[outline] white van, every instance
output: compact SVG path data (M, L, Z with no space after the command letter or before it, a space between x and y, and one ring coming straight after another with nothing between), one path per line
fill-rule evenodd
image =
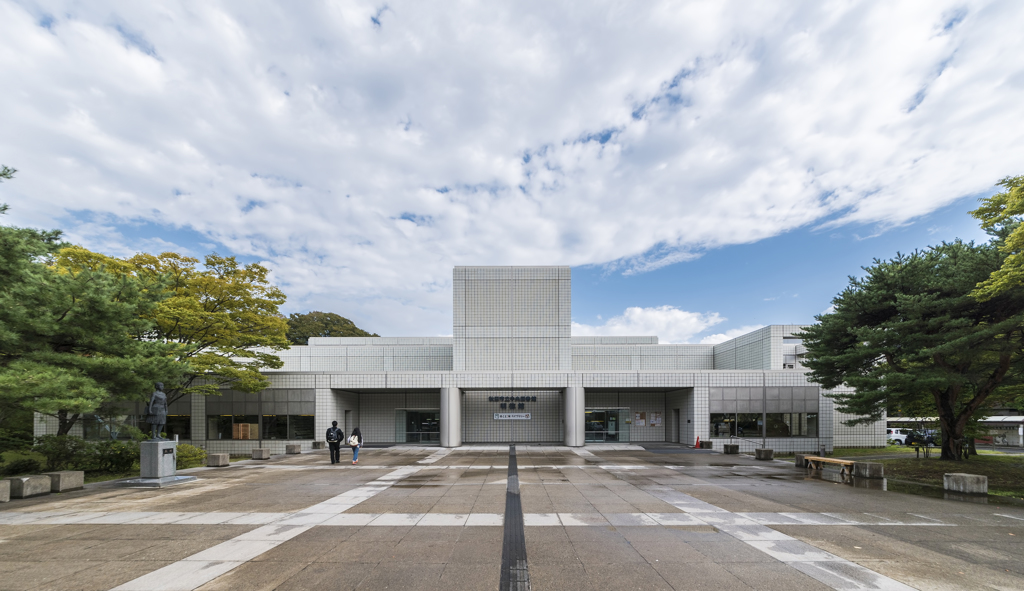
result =
M905 445L907 436L913 429L895 428L889 428L887 431L887 440L895 443L899 445Z

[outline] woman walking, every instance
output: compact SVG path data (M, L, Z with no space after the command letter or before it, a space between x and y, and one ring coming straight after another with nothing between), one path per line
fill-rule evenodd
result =
M353 464L358 464L358 458L359 450L363 442L360 428L356 427L351 431L351 435L348 439L348 444L352 447L353 455Z

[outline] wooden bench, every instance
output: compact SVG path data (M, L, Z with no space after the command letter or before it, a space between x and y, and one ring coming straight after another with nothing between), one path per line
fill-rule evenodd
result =
M824 464L834 464L840 466L840 475L851 475L855 461L838 459L816 456L805 456L806 467L818 470L822 469Z

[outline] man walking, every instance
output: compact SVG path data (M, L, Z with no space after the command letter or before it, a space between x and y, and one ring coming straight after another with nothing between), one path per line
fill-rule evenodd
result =
M338 423L337 421L332 421L332 427L329 428L326 433L326 439L330 448L331 464L340 463L340 448L341 444L345 439L343 431L337 427Z

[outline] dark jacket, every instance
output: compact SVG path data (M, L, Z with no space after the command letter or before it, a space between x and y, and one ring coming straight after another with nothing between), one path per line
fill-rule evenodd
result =
M344 432L339 428L335 427L327 428L326 437L327 442L345 442L345 437Z

